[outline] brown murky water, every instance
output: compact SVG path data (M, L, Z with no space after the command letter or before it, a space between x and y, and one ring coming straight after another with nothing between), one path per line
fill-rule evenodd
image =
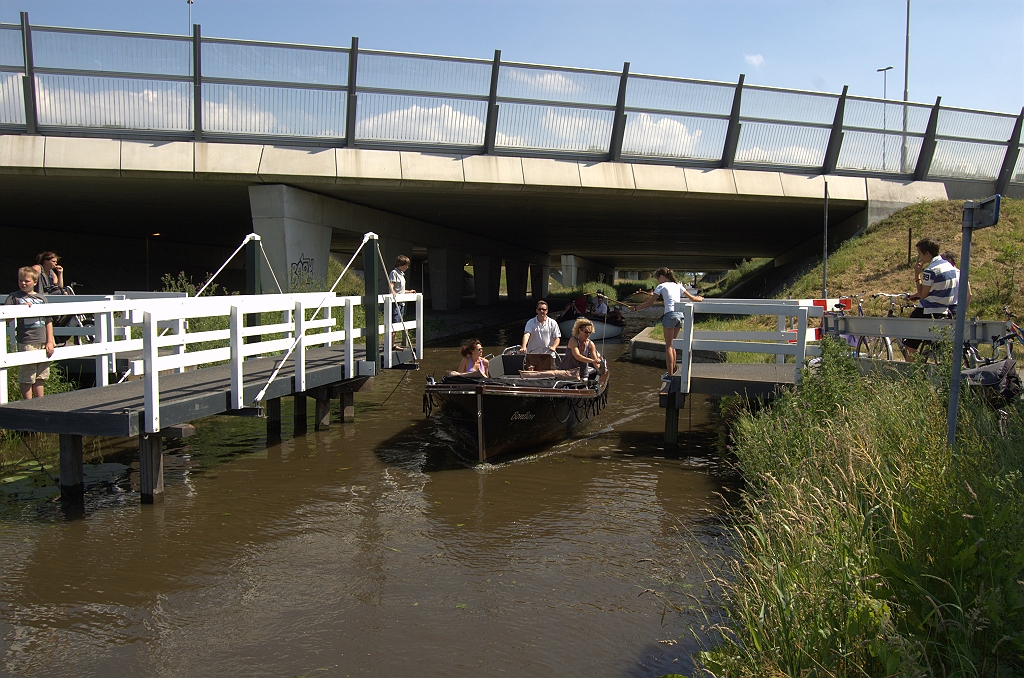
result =
M422 420L421 396L424 377L458 364L456 348L429 348L420 371L379 376L374 392L357 396L357 422L295 439L290 436L290 402L285 401L285 441L267 448L262 420L220 417L197 422L198 434L166 456L166 499L158 506L139 506L132 454L125 452L87 466L86 516L68 521L52 498L53 487L32 490L31 479L7 485L0 494L0 673L25 676L136 675L187 676L484 676L652 676L687 671L694 643L688 629L704 621L696 611L667 612L663 595L686 608L725 548L717 523L718 493L733 483L710 452L711 435L697 435L690 452L668 453L662 448L663 415L654 392L661 369L616 361L626 346L608 344L613 380L609 407L577 438L516 461L494 466L469 465L448 449L443 430ZM698 403L692 414L694 428L707 429L706 408ZM484 339L496 346L511 343L500 333Z

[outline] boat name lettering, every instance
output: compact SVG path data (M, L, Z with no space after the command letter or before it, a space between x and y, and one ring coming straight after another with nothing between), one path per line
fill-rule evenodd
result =
M522 413L515 411L511 416L511 421L532 420L535 418L535 414L530 412Z

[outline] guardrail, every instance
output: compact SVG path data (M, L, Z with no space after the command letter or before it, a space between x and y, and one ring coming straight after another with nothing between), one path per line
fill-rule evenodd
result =
M677 376L680 380L679 392L689 393L693 350L776 354L780 363L788 356L793 356L797 366L796 381L800 381L800 368L808 355L820 355L820 348L807 344L819 338L814 328L808 328L808 317L823 317L824 308L811 304L801 304L799 300L790 300L774 303L763 300L721 302L717 301L689 302L677 305L684 315L683 327L673 343L673 348L677 349ZM694 330L694 319L697 314L766 315L774 315L778 317L780 332L725 331L715 332ZM796 329L787 331L782 329L790 319L795 320Z
M878 337L898 337L906 339L931 340L940 339L944 336L951 339L956 320L899 317L849 316L824 316L822 332L832 335L848 335ZM1011 322L974 319L965 321L965 340L975 344L990 342L993 336L1001 336L1011 331Z
M716 167L781 168L799 172L909 178L948 178L996 181L999 194L1011 183L1024 183L1024 166L1019 158L1023 116L925 104L840 94L746 85L742 74L736 83L630 73L627 62L621 72L502 61L499 49L491 60L361 49L355 37L349 47L314 46L204 37L196 24L190 37L30 25L26 12L18 24L0 24L0 129L31 134L117 135L141 138L245 141L517 155Z
M294 390L306 391L306 349L343 342L345 374L357 374L352 343L365 335L365 328L354 326L354 308L363 304L363 298L325 293L301 293L297 294L249 295L180 298L114 299L91 301L61 301L60 315L92 315L96 324L83 329L92 342L57 348L49 359L43 350L9 353L8 341L0 342L0 404L8 403L7 369L27 364L90 357L97 359L97 386L104 386L117 354L141 352L141 358L131 362L132 374L145 378L146 432L156 432L160 430L159 407L160 373L215 363L231 363L231 399L237 409L245 407L242 385L245 359L284 353L296 343L292 358L295 364ZM416 320L397 324L390 323L391 295L379 295L377 303L385 305L385 323L377 325L377 334L383 334L386 348L392 345L394 331L416 329L416 355L423 355L423 294L397 295L398 302L414 302ZM40 306L0 306L0 323L40 316ZM281 323L245 327L242 318L249 313L282 313ZM191 330L188 321L204 318L227 318L227 329ZM208 342L227 342L227 345L190 351L189 347ZM384 367L392 367L391 350L384 350ZM131 328L141 328L141 338L131 338ZM318 307L323 309L316 319L306 318Z

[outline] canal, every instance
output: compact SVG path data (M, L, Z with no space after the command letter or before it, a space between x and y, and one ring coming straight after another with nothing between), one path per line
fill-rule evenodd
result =
M5 485L0 500L0 673L21 676L137 675L314 676L655 676L689 672L694 633L707 621L695 602L709 599L704 583L729 553L719 523L722 498L737 482L714 452L714 432L703 400L680 414L682 431L691 418L696 434L676 452L663 449L664 417L655 392L663 368L626 363L627 344L606 344L612 375L609 405L592 425L574 438L527 457L496 465L476 466L450 447L443 428L423 420L421 396L424 378L458 366L457 340L428 348L420 370L379 375L373 391L357 395L356 423L291 438L289 402L285 400L284 441L268 446L262 419L219 417L197 422L197 435L172 446L165 459L166 499L156 506L139 506L136 455L131 443L109 446L101 463L86 464L86 515L69 520L55 499L55 488L32 477ZM480 335L490 352L518 341L519 324Z

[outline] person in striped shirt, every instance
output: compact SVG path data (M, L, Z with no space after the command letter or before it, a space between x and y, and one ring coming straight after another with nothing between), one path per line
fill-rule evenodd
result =
M958 271L952 264L939 256L940 248L938 243L925 237L916 244L918 259L914 271L918 275L917 290L909 299L919 302L909 317L925 318L949 317L950 307L956 304L955 294L957 289ZM912 354L921 346L922 340L907 339L903 342Z

